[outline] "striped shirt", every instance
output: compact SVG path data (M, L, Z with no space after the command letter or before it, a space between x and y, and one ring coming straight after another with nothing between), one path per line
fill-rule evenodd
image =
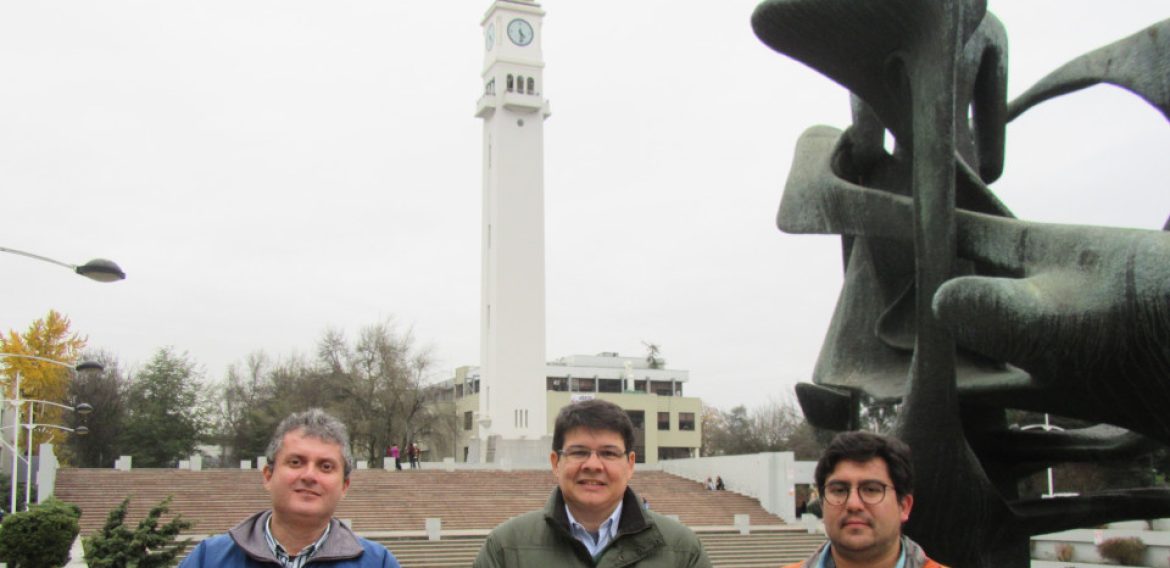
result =
M272 516L270 512L264 520L264 533L267 545L275 557L284 568L301 568L306 565L326 541L330 533L331 523L327 524L323 534L312 544L304 548L295 556L290 556L281 544L277 542L271 531L270 525Z

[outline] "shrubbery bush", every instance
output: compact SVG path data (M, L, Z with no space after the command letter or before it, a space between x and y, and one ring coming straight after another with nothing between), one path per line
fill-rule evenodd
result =
M126 498L119 506L109 513L106 523L100 532L83 540L86 561L91 568L158 568L172 566L175 558L189 545L190 539L179 542L175 539L181 531L191 527L192 523L177 516L163 526L159 527L159 518L169 512L170 496L149 511L148 515L139 523L137 529L133 531L123 525L130 499Z
M1119 537L1107 539L1097 545L1098 553L1104 558L1127 566L1139 566L1143 563L1146 546L1140 538L1134 537L1123 538Z
M80 507L54 499L49 499L45 503L33 506L27 511L6 515L0 528L0 561L6 562L10 568L51 568L65 565L70 560L69 551L79 532Z

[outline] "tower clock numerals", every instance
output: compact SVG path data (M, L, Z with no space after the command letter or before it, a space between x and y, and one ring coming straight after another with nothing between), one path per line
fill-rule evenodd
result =
M531 43L534 37L533 29L530 23L522 19L518 18L512 20L507 27L507 34L510 40L517 46L526 46Z
M490 51L493 47L495 42L495 32L494 23L489 25L485 34L486 50Z

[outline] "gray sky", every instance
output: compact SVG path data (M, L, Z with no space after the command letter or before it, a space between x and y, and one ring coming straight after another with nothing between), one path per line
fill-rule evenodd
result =
M438 378L478 359L481 122L472 115L479 95L483 44L479 23L489 1L239 0L64 0L0 3L0 185L4 198L0 244L76 263L100 256L117 260L130 277L105 286L17 256L0 255L0 329L22 329L52 308L67 314L94 347L114 352L130 369L145 363L156 348L171 345L203 364L209 380L220 380L227 365L258 349L275 356L309 352L327 325L355 335L361 327L392 316L435 350ZM547 356L610 351L642 355L642 340L659 343L669 366L691 370L690 392L723 409L779 396L809 377L842 281L837 237L784 235L774 228L774 218L797 136L811 124L848 125L848 96L842 87L765 47L752 33L748 19L757 2L547 1L544 27L545 89L554 114L546 123ZM1157 112L1121 90L1101 86L1042 106L1009 125L1007 170L994 189L1021 218L1159 229L1169 213L1170 131ZM1061 0L991 1L1009 31L1011 96L1067 60L1170 16L1164 0L1101 2Z

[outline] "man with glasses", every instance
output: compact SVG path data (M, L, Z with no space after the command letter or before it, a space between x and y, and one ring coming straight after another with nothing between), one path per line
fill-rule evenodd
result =
M692 531L679 523L641 507L641 501L628 486L635 464L633 425L625 411L613 403L595 399L571 404L562 409L556 418L550 462L558 483L544 509L520 515L496 527L489 535L474 563L475 568L489 568L563 566L636 566L640 568L711 567L710 562L701 544Z
M946 568L927 557L920 547L901 532L902 524L908 520L913 503L913 475L909 447L898 439L865 432L845 432L835 436L816 466L815 481L823 501L823 518L829 541L806 561L791 565L787 568Z

